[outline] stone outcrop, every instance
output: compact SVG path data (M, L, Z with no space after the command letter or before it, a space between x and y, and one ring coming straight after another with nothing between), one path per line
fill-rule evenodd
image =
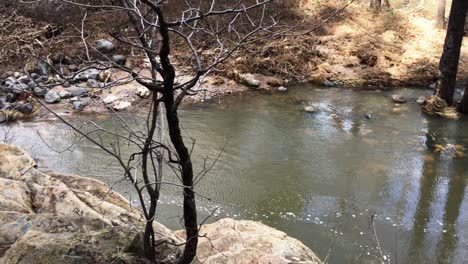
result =
M143 218L138 210L131 206L123 196L110 190L105 184L97 180L73 175L39 171L34 160L18 147L0 144L0 263L9 264L90 263L146 263L142 256L142 243ZM257 222L223 219L212 224L204 225L200 231L200 239L197 257L194 263L230 263L234 264L267 263L286 263L321 264L320 259L308 248L299 241L282 232ZM174 245L183 244L184 231L173 232L158 223L154 223L158 247L157 252L157 263L171 263L179 257L182 249Z
M139 211L132 207L124 197L117 193L112 191L103 183L93 179L72 175L68 175L51 172L45 173L36 169L35 161L22 150L16 147L0 144L0 263L6 264L21 263L109 263L120 258L135 260L126 263L139 263L133 253L134 249L131 245L139 238L143 223L143 219ZM158 240L178 244L184 242L162 225L154 223ZM159 249L161 261L170 258L175 259L180 253L180 249L176 247L171 247L166 244Z
M199 241L197 256L197 262L207 264L223 263L230 264L248 264L252 263L263 264L273 263L278 264L294 263L301 264L319 264L323 262L308 248L298 240L290 237L285 233L258 222L241 220L235 220L227 218L218 221L212 224L202 226L200 233L201 237ZM176 231L178 235L185 237L185 231Z

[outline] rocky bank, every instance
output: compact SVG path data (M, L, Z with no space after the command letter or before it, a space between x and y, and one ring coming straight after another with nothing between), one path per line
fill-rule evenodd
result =
M23 150L15 146L0 144L0 263L8 264L19 263L29 264L66 263L146 263L141 257L142 246L141 234L143 219L139 211L135 208L121 195L111 190L103 183L96 180L75 175L68 175L52 172L43 172L37 169L35 161ZM200 229L201 236L197 257L195 263L305 263L309 264L322 263L312 251L299 241L282 232L257 222L228 219L223 219L211 224L205 225ZM169 242L160 244L157 249L159 263L172 263L181 253L182 248L172 245L183 243L184 231L174 232L155 222L155 230L159 242Z

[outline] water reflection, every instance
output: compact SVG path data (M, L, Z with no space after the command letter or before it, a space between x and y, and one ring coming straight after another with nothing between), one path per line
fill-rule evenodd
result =
M457 263L461 261L463 257L464 252L457 252L458 247L463 251L463 245L458 245L459 239L457 232L457 224L465 194L465 188L467 184L467 175L468 169L465 159L442 152L438 152L437 146L443 144L447 144L447 140L452 140L455 144L460 143L460 139L465 135L464 130L460 127L458 122L448 121L439 121L444 123L443 127L433 119L429 119L427 124L426 143L427 150L422 159L424 163L420 180L420 193L414 221L413 237L410 246L409 262L422 261L429 263L435 260L439 263ZM437 204L442 204L442 221L435 221L439 225L435 231L430 229L430 222L438 219ZM427 248L434 248L434 252L428 252Z

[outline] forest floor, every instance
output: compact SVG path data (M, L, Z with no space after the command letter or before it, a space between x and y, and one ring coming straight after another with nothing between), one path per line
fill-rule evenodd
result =
M436 80L438 73L438 66L446 31L435 29L433 20L419 12L400 9L393 9L377 14L358 4L352 4L337 14L321 27L309 34L292 36L283 36L261 40L246 46L242 52L238 52L235 58L223 65L217 74L231 77L233 71L243 73L258 73L275 76L292 81L323 83L329 81L342 84L344 86L378 88L385 87L418 86L427 86ZM45 46L51 53L60 51L70 55L82 52L83 48L82 42L77 40L75 29L65 27L61 35L46 39L40 37L51 32L49 24L32 20L13 13L2 13L0 17L0 73L8 71L17 71L23 68L27 61L26 57L21 55L23 48L28 45ZM306 4L298 8L296 20L290 23L304 20L303 29L313 28L336 13L344 4L340 1L330 1L325 4L312 4L305 0ZM468 42L464 42L459 70L459 78L464 81L468 75ZM90 36L88 42L104 37L107 32L99 32ZM99 24L96 24L94 30L99 31Z

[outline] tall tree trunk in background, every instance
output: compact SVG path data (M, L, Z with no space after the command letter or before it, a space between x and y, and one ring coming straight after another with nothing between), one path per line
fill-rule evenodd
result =
M370 0L370 8L377 12L379 12L381 10L382 0Z
M440 29L444 29L446 25L445 20L446 4L446 0L438 0L437 19L436 27Z
M468 7L468 0L453 0L450 13L445 42L444 47L439 66L440 73L439 86L439 96L446 101L449 105L453 105L453 100L455 89L458 66L460 55L460 51L464 33L465 20L466 18Z

